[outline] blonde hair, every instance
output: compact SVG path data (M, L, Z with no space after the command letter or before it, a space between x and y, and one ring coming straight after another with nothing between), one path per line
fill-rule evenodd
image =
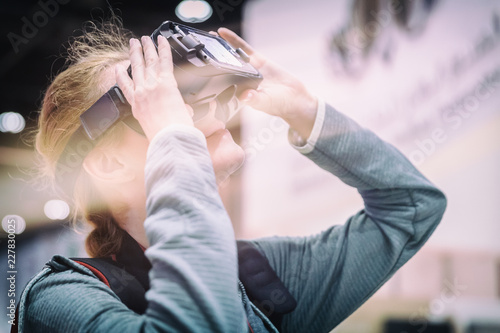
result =
M133 36L131 32L123 28L121 20L113 14L111 18L97 25L93 22L87 22L82 35L70 40L66 58L66 69L56 75L45 93L38 120L38 127L35 139L35 148L40 157L38 172L53 188L57 188L55 181L57 162L70 137L80 125L79 116L86 110L109 89L104 83L104 73L118 63L128 59L129 39ZM117 252L120 246L125 232L118 225L114 219L85 172L81 171L76 181L73 195L74 207L73 222L80 218L86 220L93 229L86 238L86 249L90 256L95 257L108 256ZM109 146L117 142L122 136L123 125L119 124L107 132L100 140L98 146Z

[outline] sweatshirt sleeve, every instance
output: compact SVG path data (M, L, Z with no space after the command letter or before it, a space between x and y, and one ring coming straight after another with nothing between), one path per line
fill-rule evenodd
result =
M361 305L406 262L419 250L440 222L446 206L446 200L443 194L415 169L413 165L396 149L327 104L320 122L320 134L313 144L309 142L298 150L320 167L341 179L345 184L357 188L364 201L364 208L341 225L336 225L319 234L308 237L272 237L253 241L269 260L271 265L297 301L297 309L283 317L282 332L329 332Z
M23 304L20 309L21 331L32 332L246 332L248 328L241 300L238 294L237 263L236 247L231 223L218 194L212 164L203 134L194 128L179 125L168 127L157 134L149 146L145 172L147 200L147 217L144 225L150 246L145 253L152 265L150 273L150 288L146 294L148 305L145 315L139 315L128 309L111 290L91 274L81 274L87 268L67 269L57 273L45 270L30 282L22 296Z

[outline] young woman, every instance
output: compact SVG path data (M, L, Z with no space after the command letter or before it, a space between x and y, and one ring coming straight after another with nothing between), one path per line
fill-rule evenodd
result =
M85 242L91 257L114 257L141 280L138 271L146 272L146 279L141 281L146 291L145 308L142 313L131 310L88 268L62 256L54 256L46 268L29 282L22 296L19 311L19 330L25 332L278 332L329 332L364 302L408 260L413 256L429 237L440 221L446 204L443 194L421 175L401 153L344 115L315 97L296 79L267 60L231 31L221 28L218 33L234 46L243 48L265 78L259 89L245 92L240 98L254 108L282 118L290 125L289 142L302 154L349 185L357 188L366 206L342 225L336 225L317 235L308 237L275 237L255 240L250 243L265 258L276 275L296 301L296 305L283 313L279 320L272 321L254 304L238 279L238 258L232 227L218 194L217 183L241 165L245 156L226 129L218 127L205 134L193 126L190 108L184 104L173 76L170 46L164 38L159 37L157 53L150 38L132 39L115 22L90 31L71 45L69 68L57 75L45 94L40 116L36 148L44 158L47 175L54 178L57 161L69 138L79 125L78 117L116 82L121 88L145 134L141 135L121 122L109 130L85 159L75 185L75 208L94 228ZM286 301L283 294L269 292L271 304L279 305ZM125 72L130 62L133 80Z

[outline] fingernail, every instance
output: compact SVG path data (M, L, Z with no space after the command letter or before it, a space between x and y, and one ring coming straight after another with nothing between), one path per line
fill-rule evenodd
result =
M242 100L243 102L247 102L253 98L255 94L253 93L255 92L248 92L244 98Z

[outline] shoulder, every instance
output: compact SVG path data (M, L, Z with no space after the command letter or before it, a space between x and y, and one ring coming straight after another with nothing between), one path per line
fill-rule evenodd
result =
M46 290L51 290L51 294L57 294L58 292L68 292L68 289L78 289L82 287L82 285L95 287L100 290L111 291L104 283L103 284L93 272L86 267L71 259L56 254L37 275L33 277L27 285L23 293L24 298L32 298L34 292L46 292Z
M88 310L98 305L100 301L121 304L119 298L87 268L70 259L57 255L52 258L40 272L29 281L24 290L21 297L19 311L19 319L20 327L28 328L32 323L43 323L49 318L57 317L60 320L67 320L77 308Z
M53 284L57 284L57 282L70 281L76 282L79 281L99 284L100 282L99 278L89 269L76 261L60 255L54 255L46 264L40 273L31 279L26 288L42 283L45 281L49 281Z
M23 292L21 301L29 302L40 297L44 297L48 295L55 297L60 294L66 297L71 294L82 294L84 289L94 289L99 292L103 292L114 295L110 288L103 283L87 268L71 259L59 255L55 255L38 274L31 279L26 286Z

